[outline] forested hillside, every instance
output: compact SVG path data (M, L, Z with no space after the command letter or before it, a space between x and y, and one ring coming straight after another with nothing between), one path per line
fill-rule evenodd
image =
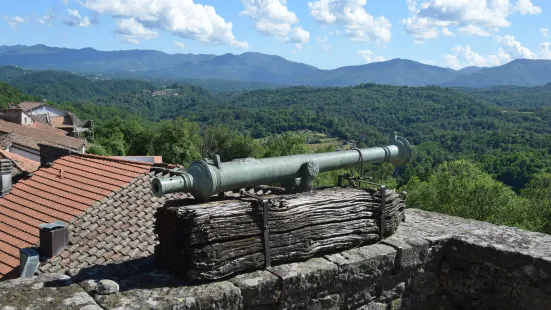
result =
M450 81L444 81L440 85L444 86L465 87L474 87L472 88L499 86L533 86L544 85L551 82L551 61L542 59L517 59L503 65L491 68L485 68L467 75L460 76Z
M497 105L506 108L513 108L528 111L532 110L531 108L537 107L550 106L551 104L551 82L542 86L529 87L511 86L505 86L486 88L455 88L461 91L475 95L475 96L484 100L489 103Z
M247 156L262 157L308 152L305 136L295 132L306 129L329 136L358 141L359 147L385 144L392 131L397 131L414 145L414 157L406 166L395 169L388 165L371 165L370 172L376 180L408 191L412 206L537 230L551 232L546 216L551 215L551 203L545 193L551 185L551 105L546 103L551 97L545 86L532 88L456 89L436 87L403 87L368 84L340 88L296 87L215 94L195 85L174 84L163 87L140 81L96 80L59 73L44 72L36 74L25 74L10 81L18 88L76 113L84 119L95 119L94 137L88 137L95 145L90 151L106 155L160 155L168 162L187 164L192 160L218 153L224 161ZM334 184L337 172L320 175L316 184ZM12 88L4 86L2 94L13 101L23 96ZM336 150L333 144L316 150L327 151ZM509 95L522 92L515 101ZM530 98L539 98L536 104Z
M6 83L0 82L0 108L7 108L9 103L18 103L22 101L32 100L36 99L33 96L22 94L19 89L16 88L11 85Z
M491 96L491 90L473 91L469 94L448 88L432 87L415 88L365 84L353 87L337 88L294 87L278 89L214 94L198 86L177 84L158 90L154 85L138 81L128 80L92 81L83 77L77 78L60 74L50 82L40 83L41 72L13 80L14 84L36 96L44 95L80 113L87 111L87 116L102 115L105 120L117 112L104 113L105 106L120 109L126 118L146 119L153 122L181 117L207 125L223 125L256 139L290 131L306 129L345 139L357 140L364 145L375 145L384 143L391 131L398 131L416 145L432 142L431 148L438 147L438 151L446 158L469 158L478 162L482 168L519 192L530 179L529 174L551 166L551 158L548 151L551 139L551 111L549 107L531 107L531 113L498 106L500 96ZM406 184L411 177L411 169L426 170L431 169L440 161L429 158L422 163L423 168L416 167L398 174L399 184ZM539 88L523 88L526 93L536 93L542 104L551 97ZM523 102L519 99L517 106Z

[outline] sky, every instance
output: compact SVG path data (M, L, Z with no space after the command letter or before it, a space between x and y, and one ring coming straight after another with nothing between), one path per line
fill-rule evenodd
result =
M358 65L397 58L409 59L433 65L458 69L468 66L497 66L519 58L536 59L551 59L551 0L546 0L0 0L0 45L27 45L42 44L55 47L80 48L91 47L101 51L142 49L157 50L169 53L216 54L254 52L281 56L289 60L308 64L323 69L332 69L343 66Z

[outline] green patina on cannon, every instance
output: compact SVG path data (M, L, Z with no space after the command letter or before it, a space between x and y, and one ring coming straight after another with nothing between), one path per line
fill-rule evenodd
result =
M207 202L213 195L240 189L281 182L288 193L306 192L312 190L314 179L318 173L347 168L369 163L389 162L396 165L403 165L411 159L411 148L409 143L405 138L397 136L395 132L386 146L332 152L296 155L257 159L252 158L240 159L228 162L221 162L219 156L215 156L214 160L202 160L194 161L186 171L170 177L156 178L152 181L151 188L154 195L158 197L171 193L178 192L190 193L193 197L200 201Z

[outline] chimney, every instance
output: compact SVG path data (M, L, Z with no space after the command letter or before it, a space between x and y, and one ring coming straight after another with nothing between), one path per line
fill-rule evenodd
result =
M40 148L40 160L41 166L46 166L51 163L60 158L75 153L79 153L79 152L66 148L59 146L50 145L44 144L37 144Z
M28 278L33 277L38 269L40 261L39 260L39 253L33 248L21 248L20 251L20 278Z
M52 223L44 224L40 224L39 234L40 242L39 249L39 253L41 258L46 260L51 258L55 256L65 248L68 244L69 237L68 234L68 226L66 223L57 221Z
M6 195L11 191L12 185L12 178L13 162L9 159L0 159L0 197L4 197Z

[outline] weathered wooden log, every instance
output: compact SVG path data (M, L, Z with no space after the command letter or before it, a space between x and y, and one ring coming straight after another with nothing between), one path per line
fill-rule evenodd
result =
M240 273L263 268L265 263L264 250L262 202L251 198L237 199L233 198L192 205L193 200L170 201L156 211L156 231L159 241L156 251L156 256L159 263L176 274L192 281L202 281L219 280ZM380 191L348 188L327 188L305 193L286 195L268 195L264 197L268 200L271 261L274 265L304 260L323 254L336 252L362 245L374 243L380 240L381 196ZM404 218L404 201L394 190L387 190L385 197L385 236L392 234Z

